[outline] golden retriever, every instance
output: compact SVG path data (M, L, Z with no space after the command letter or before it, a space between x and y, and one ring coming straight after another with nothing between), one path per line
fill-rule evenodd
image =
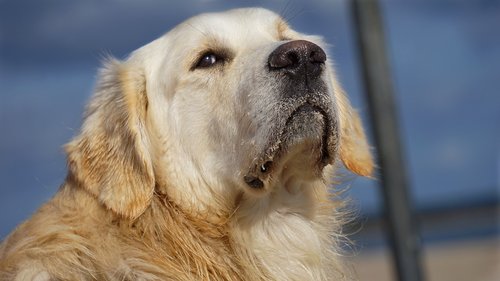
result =
M359 119L336 80L322 41L319 37L301 34L291 29L279 16L265 9L251 8L196 16L179 25L163 36L135 51L124 61L109 59L101 71L95 93L88 106L80 133L67 146L68 176L56 195L4 240L0 248L0 280L11 280L338 280L350 278L338 252L343 218L340 211L341 201L332 200L331 181L340 160L350 171L369 177L373 168L372 157Z

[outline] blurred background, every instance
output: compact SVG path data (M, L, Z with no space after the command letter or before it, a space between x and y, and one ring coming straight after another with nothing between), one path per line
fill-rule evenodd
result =
M410 195L416 211L422 239L425 276L430 280L500 280L500 0L380 0L392 73L406 167L409 177ZM78 132L84 107L92 92L101 59L109 54L124 59L128 53L158 37L186 18L199 13L239 7L262 6L281 14L296 29L302 32L322 35L331 46L328 51L334 58L339 78L355 106L364 116L365 125L371 133L363 91L350 0L270 1L202 1L186 0L179 2L156 0L139 1L55 0L42 1L0 0L0 240L55 193L65 177L66 167L62 145ZM352 227L354 245L349 255L361 280L395 280L393 261L390 255L379 182L351 176L346 183L359 217Z

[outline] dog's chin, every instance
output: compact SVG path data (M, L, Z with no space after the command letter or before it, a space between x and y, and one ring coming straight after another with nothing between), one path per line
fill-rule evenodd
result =
M337 133L335 124L330 116L322 108L308 104L299 107L288 117L276 139L270 139L267 146L261 156L256 158L249 172L245 175L244 180L247 186L252 190L256 192L261 192L269 189L269 184L286 181L291 176L305 180L312 180L320 178L324 167L333 162L336 153Z

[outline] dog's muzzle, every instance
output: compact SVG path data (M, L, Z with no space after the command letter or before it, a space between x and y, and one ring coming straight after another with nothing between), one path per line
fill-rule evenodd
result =
M334 118L332 101L322 77L325 67L326 55L322 48L311 42L303 40L297 40L284 43L271 52L268 58L268 71L281 88L278 105L271 121L272 131L267 141L267 145L261 155L255 160L243 179L247 185L253 189L262 189L265 185L265 180L274 169L277 163L289 150L293 146L303 142L314 143L315 147L310 149L314 152L318 164L314 169L321 169L326 165L332 162L335 154L337 139L336 118Z

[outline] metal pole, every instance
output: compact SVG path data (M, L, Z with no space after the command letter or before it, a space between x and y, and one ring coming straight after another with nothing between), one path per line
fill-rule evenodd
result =
M408 194L408 186L397 122L397 114L394 102L391 80L390 69L385 51L385 42L383 30L383 25L377 0L352 0L352 7L361 62L362 73L365 87L365 91L371 117L381 174L385 212L389 228L390 244L393 256L395 260L398 280L405 281L416 281L423 280L420 253L420 241L414 216L412 212L412 207Z

